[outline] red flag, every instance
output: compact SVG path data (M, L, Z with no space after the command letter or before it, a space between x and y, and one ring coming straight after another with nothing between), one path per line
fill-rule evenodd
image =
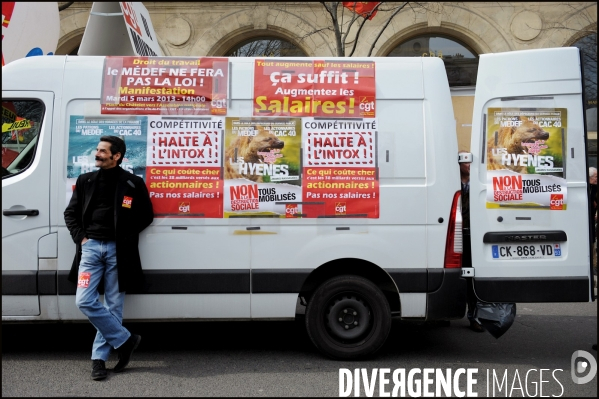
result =
M15 2L2 2L2 17L3 15L2 22L2 41L4 37L4 32L6 28L8 28L11 19L15 4ZM2 66L6 65L5 64L4 61L3 52L2 54Z
M343 2L343 6L365 18L371 20L375 16L377 11L370 12L382 2Z

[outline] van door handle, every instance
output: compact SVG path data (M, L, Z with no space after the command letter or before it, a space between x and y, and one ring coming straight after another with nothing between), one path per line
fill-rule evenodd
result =
M246 227L246 230L251 231L260 230L260 227Z
M5 210L7 209L3 210L3 215L6 216L24 215L25 216L38 216L39 214L39 210L35 209L14 210Z

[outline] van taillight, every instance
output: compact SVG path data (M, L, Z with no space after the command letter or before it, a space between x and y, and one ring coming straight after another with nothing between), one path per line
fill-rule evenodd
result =
M457 191L454 196L450 214L446 244L444 266L446 268L458 268L462 267L463 240L462 227L461 198L461 192Z

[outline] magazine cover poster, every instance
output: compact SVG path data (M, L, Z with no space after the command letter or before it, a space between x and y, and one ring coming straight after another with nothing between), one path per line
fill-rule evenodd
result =
M148 120L147 163L147 177L146 182L156 217L175 217L222 218L223 183L221 173L222 130L224 123L224 117L181 118L150 116Z
M66 198L69 202L78 176L85 173L94 171L98 169L95 165L95 153L101 136L107 135L118 136L124 140L126 145L126 152L120 167L144 179L146 178L146 153L147 117L143 116L131 117L124 117L120 119L106 119L98 118L92 119L86 118L82 115L70 115L67 169L67 189Z
M352 120L320 120L312 118L304 118L303 172L304 170L303 201L304 217L337 217L378 218L380 205L379 184L376 152L377 146L377 119Z
M545 109L489 108L488 113L487 138L487 208L507 207L518 208L556 210L565 210L567 202L566 165L565 153L567 132L567 112L566 108Z
M297 118L245 118L227 117L225 127L225 144L223 164L224 176L224 217L239 215L276 215L283 217L291 212L300 213L296 203L301 202L301 189L302 185L300 164L301 142L301 120Z

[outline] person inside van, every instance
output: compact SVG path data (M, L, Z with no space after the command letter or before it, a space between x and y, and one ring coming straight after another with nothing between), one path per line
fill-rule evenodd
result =
M472 267L471 262L470 224L469 205L470 163L464 162L463 163L459 163L461 183L462 215L462 224L464 241L463 250L463 254L462 267ZM476 332L484 332L484 328L474 319L474 312L476 305L476 296L474 292L473 283L472 279L468 279L467 288L467 304L468 308L467 313L468 320L470 321L470 329ZM467 153L467 151L459 151L459 153Z
M79 176L71 199L64 213L66 225L76 245L76 254L68 279L77 284L76 305L95 327L97 332L92 349L92 380L101 380L107 377L106 362L113 348L118 352L119 360L112 371L117 372L123 371L141 340L140 336L129 332L122 324L122 320L125 292L139 286L143 276L138 248L138 234L153 222L153 208L143 179L124 170L120 166L126 151L125 141L116 136L102 136L96 149L95 165L99 170ZM104 305L100 301L98 287L104 280Z

